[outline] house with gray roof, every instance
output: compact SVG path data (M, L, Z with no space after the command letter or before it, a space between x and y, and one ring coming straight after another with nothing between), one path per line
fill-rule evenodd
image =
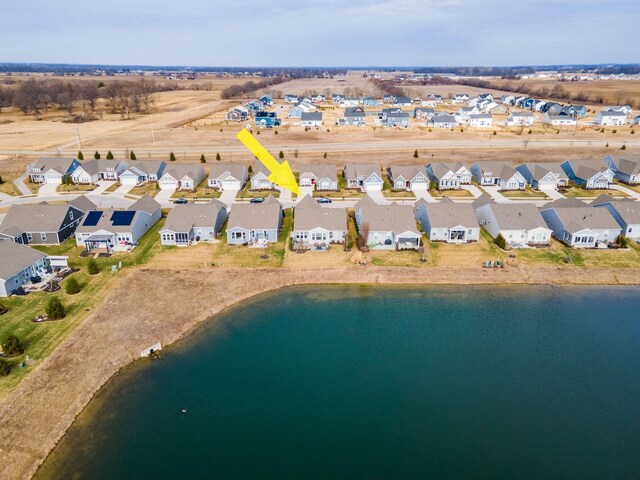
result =
M381 191L383 187L384 182L381 175L379 166L375 164L365 164L354 163L350 164L347 164L344 169L344 174L348 188L358 188L365 192L369 190L374 191Z
M550 162L546 163L527 163L516 166L516 170L521 173L526 180L534 189L541 190L557 190L557 188L567 186L569 181L568 177L559 163Z
M473 114L469 115L468 119L468 123L469 127L478 128L491 128L493 119L492 115L488 113L480 113L478 114Z
M364 109L360 106L351 107L345 108L343 118L338 120L338 125L364 126L366 125L366 114Z
M252 170L251 181L251 190L274 190L274 183L269 180L268 178L271 174L270 170L261 162L255 159Z
M167 164L162 160L136 160L131 163L128 168L121 173L119 177L120 183L123 185L140 185L149 182L157 182L162 176Z
M323 116L322 112L317 111L313 112L302 112L301 117L301 127L318 127L322 126L323 122L322 118Z
M163 227L159 232L162 245L188 246L203 241L211 241L217 237L227 217L227 209L225 204L218 200L213 200L204 204L197 204L193 203L177 205L170 211Z
M223 191L232 189L235 190L239 190L243 188L248 179L248 169L246 165L234 163L225 164L215 163L211 168L209 173L208 182L209 188L218 189Z
M72 206L78 209L84 213L91 210L96 209L97 205L85 195L81 195L70 201L68 203Z
M405 128L408 127L410 120L410 115L408 112L404 112L399 108L384 108L378 115L378 121L382 126L393 127L401 127Z
M427 191L429 188L429 181L427 177L425 166L407 165L394 165L389 167L388 168L388 177L393 189L395 190L418 191Z
M595 248L599 243L606 244L613 243L622 232L622 228L615 219L607 208L597 208L586 204L575 199L561 199L547 204L540 208L540 212L546 223L552 229L554 237L572 247L577 248Z
M471 171L478 183L483 186L497 186L502 190L525 190L527 182L524 176L514 168L512 164L506 162L492 161L478 161L471 167Z
M49 263L46 254L24 245L20 245L14 241L0 241L0 277L0 297L5 297L11 295L24 285L30 282L32 277L40 276L49 269Z
M324 164L307 164L301 166L299 172L299 186L313 186L316 190L321 191L338 190L338 183L337 172L335 166Z
M21 244L58 245L73 235L85 211L68 204L50 204L46 202L32 204L15 204L10 207L0 226L0 239L9 239Z
M427 125L436 128L456 128L457 122L454 116L450 114L442 113L437 113L431 117Z
M198 186L205 178L205 173L203 167L199 165L189 164L184 164L180 165L170 165L166 167L162 176L158 181L160 189L183 190L195 190Z
M291 235L296 249L309 249L313 251L323 251L328 249L330 244L344 243L347 235L347 220L346 211L341 208L331 208L319 205L311 196L307 195L297 203L294 212L294 223Z
M86 251L103 250L110 253L116 251L127 252L136 246L139 241L161 217L161 207L154 199L148 196L144 196L125 210L107 209L97 208L86 213L83 218L75 233L76 245L85 247Z
M507 120L507 126L529 126L533 125L535 119L535 115L529 111L513 111L508 114Z
M539 211L532 203L510 203L498 204L487 195L483 194L472 203L479 226L485 228L494 239L501 235L509 246L516 248L521 248L527 246L546 246L550 244L552 231L546 224Z
M595 208L606 208L616 221L621 228L624 236L632 240L640 241L640 202L630 199L615 199L608 195L604 194L596 198L590 205Z
M71 174L81 163L76 158L62 157L42 157L31 164L26 169L32 183L38 183L61 184L64 177Z
M601 126L621 126L627 124L628 115L621 111L601 111L597 113L595 119L595 124Z
M413 115L415 119L424 120L429 120L435 113L435 112L434 108L426 107L418 107L414 109L414 113Z
M128 167L128 163L122 160L110 160L94 159L79 165L71 174L72 181L76 184L94 184L101 180L117 181L121 173L125 171Z
M586 189L608 189L614 178L614 174L612 170L606 166L603 162L595 160L566 160L560 165L570 179L579 186Z
M614 173L614 177L622 182L631 185L635 185L640 184L640 155L636 154L626 154L623 156L613 155L609 155L605 158L605 162L610 170Z
M470 170L463 164L459 162L453 163L439 163L429 164L427 167L427 174L431 182L433 182L439 190L461 189L461 185L466 185L471 184L472 174Z
M430 241L435 242L457 243L458 244L474 242L478 241L480 236L480 229L472 205L467 203L454 203L450 198L443 198L443 200L437 203L429 203L422 199L418 200L415 205L415 215Z
M366 243L370 249L394 249L398 250L405 249L416 249L420 247L421 234L417 229L416 219L411 205L400 205L394 202L390 204L380 205L375 203L369 196L366 196L355 204L355 219L360 232L368 231Z
M269 243L277 242L280 229L282 225L283 213L282 207L279 201L270 194L265 201L261 203L240 203L234 204L231 210L226 230L227 238L227 243L231 245L247 245L255 247L267 247Z

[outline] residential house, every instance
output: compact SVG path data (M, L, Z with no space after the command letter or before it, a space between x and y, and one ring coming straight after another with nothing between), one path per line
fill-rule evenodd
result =
M0 240L9 239L21 244L58 245L73 235L84 213L82 210L69 204L50 204L46 202L27 204L15 204L10 206L8 211L0 226Z
M422 107L418 107L414 109L414 115L413 115L415 119L425 120L429 120L435 113L435 112L434 108Z
M441 113L437 113L433 115L427 125L436 128L454 128L457 124L455 117L453 115Z
M596 114L595 121L595 125L606 126L621 126L626 124L628 116L624 112L620 111L601 111Z
M455 118L458 123L464 123L468 122L470 115L480 114L480 110L475 106L464 106L459 109L455 114Z
M91 160L80 165L71 173L71 178L74 184L94 184L101 180L117 181L119 177L128 167L128 163L122 160L105 160L100 159L96 160Z
M305 113L315 112L318 108L310 102L300 102L289 110L288 115L287 113L288 118L302 118L302 114Z
M244 106L247 110L250 116L255 116L260 112L264 110L264 105L259 100L255 99L244 104Z
M67 203L71 206L79 210L84 214L88 211L95 209L97 205L85 195L81 195L72 200Z
M411 98L407 97L396 97L394 96L392 100L392 104L395 106L409 106L413 103L412 102Z
M331 208L322 206L315 201L310 195L306 195L303 199L298 202L295 208L293 230L291 234L296 249L310 249L316 251L328 250L330 244L340 243L344 243L347 235L347 217L344 208Z
M427 165L427 173L430 180L432 182L437 186L438 190L445 190L460 189L461 181L460 177L453 170L450 165L443 163L436 163Z
M543 117L543 123L553 126L577 126L577 119L574 117L566 114L560 115L554 115L546 112Z
M364 191L381 191L384 183L381 175L379 166L375 164L357 164L347 164L344 169L344 174L348 188L358 188Z
M254 161L252 176L251 174L251 190L274 190L274 183L270 180L268 178L271 174L270 170L261 162L257 160Z
M213 200L204 204L193 203L177 205L170 211L163 227L160 231L161 245L187 246L202 241L210 241L215 239L219 233L227 217L227 209L225 204L218 200Z
M634 117L631 122L634 125L640 125L640 115Z
M225 120L230 121L234 121L239 122L246 121L249 115L249 110L244 106L236 106L231 109L227 112L225 116Z
M270 194L265 201L261 203L248 203L234 204L229 217L226 230L228 244L233 245L241 245L246 244L258 247L266 247L270 243L278 241L278 234L282 225L283 211L280 202L272 196Z
M472 205L467 203L454 203L450 198L445 198L438 203L429 203L422 199L418 200L415 205L415 215L430 241L434 242L459 243L467 243L479 241L480 235L480 229Z
M421 234L417 230L416 222L412 205L400 205L394 202L390 204L380 205L376 204L369 196L366 196L355 204L355 219L360 232L369 231L365 242L371 249L416 249L420 247Z
M632 112L632 110L631 106L627 105L618 105L616 106L608 106L604 108L604 111L609 111L620 112L625 113L627 117L631 116Z
M531 203L512 202L499 204L490 199L485 193L474 201L473 205L478 223L495 239L501 234L507 244L512 247L537 246L545 246L550 244L552 231L546 224L537 208Z
M394 127L408 127L410 119L410 115L408 112L404 112L398 108L386 108L381 111L378 115L378 120L383 126Z
M614 172L606 166L597 161L566 160L561 166L571 181L586 189L608 189L614 178Z
M452 96L451 103L456 104L461 103L465 103L469 101L469 95L465 94L456 94Z
M503 104L498 103L494 102L491 102L483 108L483 113L488 113L494 115L502 115L506 114L508 110L506 106Z
M121 185L140 185L149 182L157 182L162 176L166 167L166 163L162 160L136 160L131 163L127 169L120 174L120 181Z
M321 127L323 123L322 119L323 115L322 112L302 112L301 117L301 126L306 127Z
M510 164L505 162L493 161L478 161L471 167L471 171L480 185L485 186L498 186L500 190L525 190L527 183L525 177Z
M575 117L585 117L587 114L587 107L579 105L568 105L562 107L560 111L560 115L564 114L569 115Z
M63 177L70 175L80 164L79 160L74 158L62 157L42 157L31 164L26 169L32 183L37 183L60 184L63 182Z
M429 94L426 101L433 101L437 104L441 104L445 102L444 101L441 95L433 94ZM425 106L429 106L427 105L422 105Z
M344 95L338 94L332 94L332 103L337 104L342 104L342 103L344 99Z
M0 257L2 260L0 263L0 297L6 297L16 292L24 285L30 282L32 277L41 276L50 269L46 254L32 248L10 241L0 241Z
M363 100L363 104L364 106L373 107L381 105L382 103L378 98L374 97L364 97Z
M548 162L550 163L529 163L518 165L515 169L521 173L526 180L534 189L541 190L557 190L557 188L567 186L569 179L559 163Z
M317 94L311 97L311 102L314 104L321 103L326 101L326 96L322 94Z
M248 170L246 165L240 164L222 164L216 163L211 167L208 179L208 188L218 189L223 191L228 190L239 190L243 188L247 181L248 177Z
M163 174L158 181L160 189L187 190L195 190L205 178L205 173L202 166L189 164L181 164L179 165L170 165L166 167Z
M336 169L334 166L323 164L309 164L301 166L299 173L299 184L301 187L306 186L313 186L318 191L338 190L338 181Z
M270 128L280 125L280 120L277 116L276 112L271 112L261 111L256 113L255 118L255 125L259 127L263 127Z
M500 100L503 104L507 104L511 105L515 98L513 95L502 95Z
M629 239L635 241L640 241L640 202L630 199L613 199L610 195L602 194L589 205L595 208L606 208L616 221L621 228L623 235Z
M269 95L262 95L258 100L262 103L263 107L267 107L272 105L273 103L273 98Z
M482 114L473 114L469 115L468 119L468 123L470 127L481 128L491 128L493 119L491 114L480 113Z
M389 180L394 190L403 190L415 192L418 191L427 191L429 188L429 181L424 166L408 165L396 165L388 167L388 174Z
M574 198L565 198L546 204L540 208L540 212L548 226L552 229L554 237L572 247L579 248L595 248L598 243L613 243L623 230L607 208L596 208L588 205Z
M535 117L533 113L529 111L511 111L507 119L507 126L529 126L533 125Z
M144 196L124 210L106 209L99 208L88 212L84 215L81 223L75 231L76 245L85 247L88 252L96 249L103 249L108 252L119 251L130 251L142 237L161 217L161 205L149 196Z
M361 102L360 98L351 96L352 97L344 97L342 100L342 105L345 107L357 107Z
M285 94L283 98L286 104L287 103L298 103L298 96L293 94Z
M345 118L341 119L343 124L348 125L361 126L365 126L365 119L366 115L364 109L358 106L356 107L346 108L344 112L344 117Z
M614 177L622 182L631 185L635 185L640 184L640 155L626 154L623 156L614 156L610 155L605 158L605 162L609 168L614 173Z
M563 107L561 104L554 102L548 102L543 106L544 107L540 110L545 113L549 113L549 115L559 115Z

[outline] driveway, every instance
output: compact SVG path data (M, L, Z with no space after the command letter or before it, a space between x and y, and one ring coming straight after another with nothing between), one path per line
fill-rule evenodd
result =
M116 181L110 181L102 180L97 182L97 188L92 191L93 194L97 194L97 195L101 194L110 187L116 183Z
M630 197L635 199L636 200L640 200L640 193L634 190L624 186L617 184L611 184L610 187L612 190L616 190L622 192L626 194Z
M228 208L229 207L234 203L239 190L237 189L224 189L221 194L219 198L219 200L226 204Z
M49 183L45 183L39 188L38 192L38 196L46 196L55 195L57 191L57 187L61 184Z
M412 192L414 193L416 197L416 201L420 199L424 199L426 202L431 203L437 203L437 200L433 198L427 190L424 190L420 191L416 191Z
M539 190L541 191L547 195L553 201L565 198L562 194L555 189L553 188L544 188Z
M460 185L461 188L468 191L472 194L473 198L476 199L482 195L482 191L477 187L474 185L468 185L464 184L466 185Z
M499 187L497 186L485 186L481 187L497 202L495 203L511 203L511 200L508 198L503 196L499 191Z
M376 203L379 204L385 204L392 203L384 197L382 193L382 191L376 190L369 190L365 193Z
M114 192L114 193L122 195L124 195L128 193L134 188L135 188L135 185L121 185L121 186L117 188Z
M301 194L298 198L301 199L305 197L306 195L313 196L314 187L312 186L299 186Z
M162 205L171 204L170 199L172 195L176 192L176 189L160 189L154 198L155 198L156 201Z

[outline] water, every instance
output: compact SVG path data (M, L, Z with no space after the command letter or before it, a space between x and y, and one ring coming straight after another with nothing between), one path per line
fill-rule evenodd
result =
M631 288L469 287L429 288L338 287L293 288L262 297L227 312L155 361L143 361L109 383L84 412L40 471L39 478L142 479L206 478L229 479L360 479L639 478L640 470L640 289Z

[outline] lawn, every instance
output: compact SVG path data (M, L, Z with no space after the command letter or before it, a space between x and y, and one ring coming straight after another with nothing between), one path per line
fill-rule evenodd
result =
M0 193L3 193L14 196L18 196L22 194L21 193L12 181L4 180L3 183L0 183Z
M405 250L370 250L370 252L366 254L371 264L377 266L395 266L416 267L433 266L433 261L430 257L430 252L428 248L425 249L424 257L427 261L422 263L423 254L417 251Z
M103 193L111 193L115 191L120 187L123 186L118 182L116 182L103 191Z
M222 192L218 190L211 189L207 187L208 183L206 177L198 186L195 191L177 191L172 195L172 199L180 198L197 199L210 199L219 198Z
M159 185L155 182L150 182L137 186L136 186L127 193L131 195L141 196L148 195L154 197L158 193L159 189Z
M436 190L431 190L430 193L434 198L444 197L465 198L473 198L472 193L467 190L463 189L454 189L452 190L444 190L440 191Z
M56 191L61 193L80 192L88 192L94 190L96 187L96 185L88 184L61 184L57 187Z
M428 242L433 264L437 266L481 266L484 262L498 260L505 260L507 254L499 249L495 244L493 240L486 230L482 229L480 240L477 242L461 245L436 242Z
M545 199L549 198L544 192L532 189L531 187L527 186L525 190L519 190L499 191L503 196L509 198L536 198Z
M263 197L265 198L270 195L278 199L280 195L280 191L275 189L271 190L250 190L251 185L249 181L246 186L241 190L238 193L236 197L238 199L247 199L259 197Z
M609 195L615 197L628 197L624 192L611 190L597 189L585 189L578 187L570 187L569 189L559 191L565 196L568 197L575 197L594 198L599 196L603 194Z
M382 192L383 196L390 198L415 198L415 194L413 192L404 190L393 190L391 184L388 179L386 175L383 175L383 188Z
M73 296L65 293L64 286L69 277L61 283L62 289L55 293L36 292L22 297L14 296L0 301L10 310L0 317L0 339L12 334L18 336L26 345L25 354L13 360L16 365L10 375L0 378L0 398L18 384L20 380L50 353L66 336L70 331L92 312L94 308L100 304L112 286L123 275L111 271L111 267L121 261L123 268L143 264L159 250L158 233L164 221L162 220L149 230L130 254L118 254L111 257L96 260L101 269L100 273L92 276L88 274L86 266L88 258L78 256L84 249L75 245L75 241L72 237L59 246L43 247L39 246L33 247L53 255L69 255L69 266L81 270L72 274L80 283L82 290ZM66 316L63 320L39 323L32 322L31 319L44 312L45 305L52 296L58 296L66 308ZM26 359L26 355L36 363L21 368L17 365Z

